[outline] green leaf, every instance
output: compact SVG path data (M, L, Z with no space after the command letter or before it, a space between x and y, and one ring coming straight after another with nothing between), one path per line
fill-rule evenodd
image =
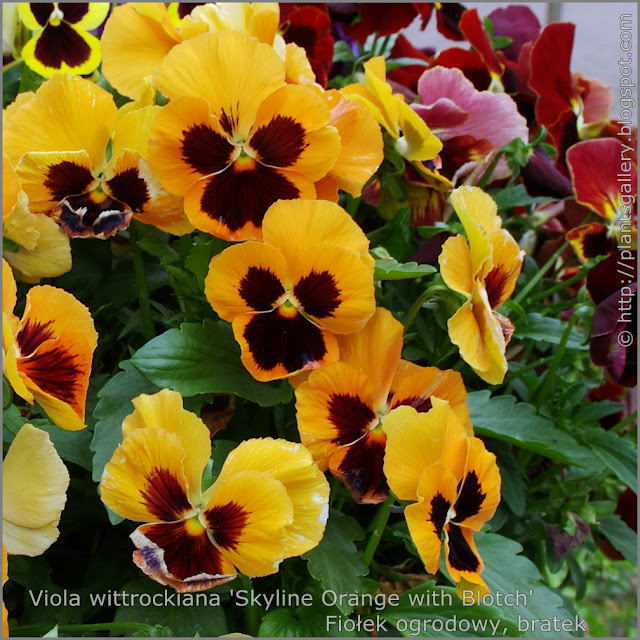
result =
M467 397L471 421L477 433L510 443L558 461L596 471L604 467L594 453L581 445L572 437L560 430L555 428L551 420L536 414L534 407L527 403L517 403L513 396L496 396L491 399L489 390L471 392Z
M551 589L543 585L537 568L529 559L522 555L522 545L510 539L493 533L478 533L473 536L485 566L482 576L493 593L499 591L503 594L514 594L514 606L500 606L503 623L515 622L524 634L533 637L555 637L572 635L560 629L545 631L540 625L541 621L553 621L554 617L558 619L561 626L563 620L571 620L575 625L575 613L566 609L564 600ZM537 620L537 626L532 630L531 620ZM529 630L524 629L523 621L528 621Z
M394 259L384 247L378 247L371 250L372 255L376 258L374 276L375 280L397 280L414 278L419 277L436 272L436 268L430 265L420 264L413 262L401 263Z
M270 406L289 401L293 391L287 382L262 383L254 379L245 368L240 359L240 348L234 339L231 327L228 323L205 320L203 324L182 324L179 329L172 329L153 339L136 352L130 361L146 379L161 388L170 388L187 397L201 393L232 393L263 406Z
M567 324L555 318L547 316L543 316L539 313L529 313L525 318L515 321L515 335L519 338L528 338L553 344L559 344L566 328ZM566 348L584 350L588 349L588 344L584 345L585 337L573 328L567 343Z
M551 201L553 198L545 196L532 197L527 193L526 188L523 184L519 184L507 188L496 190L490 190L489 193L498 206L498 210L508 210L520 206L524 206Z
M150 394L156 393L159 389L143 377L133 366L129 361L123 361L120 366L123 370L110 379L98 393L99 400L93 414L96 421L93 438L90 448L94 452L93 461L93 482L99 482L105 465L110 459L121 440L121 428L124 418L135 410L130 401L143 393Z
M402 636L409 637L483 637L495 635L519 636L517 625L511 622L502 622L503 614L501 609L495 606L473 605L465 605L457 595L455 588L436 585L432 580L401 594L397 604L390 604L380 612L380 617L394 625Z
M22 416L17 406L13 405L3 412L4 442L11 442L22 426L28 422L39 429L48 433L51 441L62 460L73 463L87 470L92 470L92 460L90 448L93 434L89 429L78 431L67 431L57 426L47 419L32 419L28 420Z
M573 415L572 420L576 425L578 425L590 422L595 422L603 418L617 413L621 411L625 408L625 405L619 402L607 401L603 401L599 402L593 402L581 408Z
M596 455L616 476L623 483L637 493L637 449L630 440L611 431L606 431L600 428L590 428L586 427L580 431L584 442L590 447Z
M3 239L3 253L17 253L20 249L20 245L16 242L8 238L3 236L2 241Z
M638 544L637 533L634 531L616 515L612 515L604 518L600 521L598 529L621 554L630 562L637 567L637 548Z
M344 624L345 619L339 613L337 609L325 607L315 604L306 608L302 606L296 609L280 609L267 613L263 618L259 629L258 636L275 638L290 637L355 637L355 632L346 632L343 627L340 631L340 623Z
M170 587L165 587L145 578L127 583L118 591L127 594L138 594L136 598L125 599L115 612L114 622L133 622L156 626L160 625L170 627L176 637L193 637L197 634L202 637L216 637L227 633L226 617L222 605L222 596L214 590L198 593L178 593Z
M308 569L311 576L320 582L325 590L332 591L337 594L354 594L366 592L362 578L369 572L362 558L362 553L358 551L353 541L364 538L364 532L356 520L335 510L331 510L323 539L317 547L302 556L308 563ZM340 603L338 607L346 616L353 611L353 607L346 603Z
M367 234L372 247L381 246L387 249L390 255L397 260L403 262L408 256L412 233L410 226L410 211L408 207L403 207L389 223L378 229Z
M338 40L335 44L334 49L333 62L354 62L356 58L353 52L349 46L346 42L342 40Z

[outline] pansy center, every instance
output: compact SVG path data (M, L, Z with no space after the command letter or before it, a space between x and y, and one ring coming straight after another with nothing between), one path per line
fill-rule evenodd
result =
M188 535L196 537L202 535L206 528L200 521L197 515L190 518L185 521L184 530Z
M54 3L54 8L50 16L48 21L50 25L55 27L59 26L62 21L64 14L60 8L59 9L58 3Z

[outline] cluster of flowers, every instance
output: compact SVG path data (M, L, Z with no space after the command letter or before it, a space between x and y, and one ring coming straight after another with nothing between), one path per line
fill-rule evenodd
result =
M360 20L332 19L327 5L279 7L277 3L180 4L128 3L109 10L107 3L18 4L18 17L34 35L19 52L26 64L47 78L35 92L20 93L3 115L3 229L13 246L3 261L3 371L15 393L31 404L36 400L55 424L67 430L82 430L92 357L98 338L89 311L68 292L46 285L30 288L21 320L12 313L17 303L14 274L29 284L71 269L70 237L108 238L127 228L132 218L178 236L198 230L235 243L212 258L204 294L218 316L232 325L245 368L260 382L287 378L295 388L300 444L272 439L247 439L229 455L213 485L203 487L203 473L212 452L209 430L173 390L137 398L122 427L122 442L105 468L100 487L102 500L115 514L142 524L132 535L135 563L149 576L180 591L204 590L242 574L259 577L276 572L282 560L305 553L321 541L328 513L327 469L347 486L358 503L381 503L390 495L414 503L404 508L409 530L428 572L438 571L443 538L447 570L454 582L486 592L482 561L471 537L494 513L500 500L500 476L495 457L473 433L461 374L402 360L403 327L387 310L375 307L374 264L366 234L338 203L340 194L362 197L388 219L408 204L413 226L432 224L456 213L465 234L439 234L439 265L443 282L465 300L447 323L451 342L483 382L501 384L508 369L506 350L514 328L498 310L513 292L525 254L503 225L493 198L476 185L517 178L516 169L502 157L507 143L528 150L522 176L530 191L561 198L570 195L608 222L568 226L571 216L540 208L549 242L566 233L582 261L605 253L614 262L621 235L636 236L635 185L624 210L614 170L622 148L607 114L610 95L595 82L569 73L572 25L540 26L526 6L492 13L493 37L510 36L510 46L496 52L475 10L462 12L455 22L440 4L406 4L384 25L380 12L361 4ZM69 475L45 434L27 423L13 441L5 462L5 544L9 553L39 555L55 540ZM389 35L420 14L426 25L435 6L442 30L473 45L472 51L452 48L430 58L399 36L391 53L419 61L386 74L385 58L373 55L365 64L361 82L326 90L333 52L332 25L350 47L373 32ZM594 348L615 382L635 384L630 347L621 354L611 341ZM104 77L128 102L118 108L112 94L85 77L101 64ZM529 134L547 128L556 159L529 145ZM303 25L315 35L305 49L295 41ZM99 38L89 34L107 19ZM33 465L48 478L38 484ZM609 306L615 291L600 294Z

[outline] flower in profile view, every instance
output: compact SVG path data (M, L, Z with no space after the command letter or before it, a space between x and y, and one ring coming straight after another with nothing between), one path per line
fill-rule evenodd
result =
M209 430L196 415L183 409L181 396L175 392L165 389L153 395L142 395L133 400L134 412L125 418L122 429L123 440L105 467L100 485L102 501L115 513L130 520L144 523L130 535L137 549L133 555L134 563L154 580L182 592L204 590L235 578L238 570L251 578L275 574L284 559L302 554L316 546L322 538L328 513L329 485L302 445L279 439L264 438L246 440L230 453L213 485L202 491L202 476L212 451Z
M31 557L41 555L59 538L58 524L66 501L66 493L69 483L69 474L46 432L27 423L21 427L10 446L2 464L3 494L3 544L8 554L26 555ZM2 563L6 567L6 556Z
M466 237L459 235L450 238L444 243L439 259L442 277L448 287L463 295L467 300L448 321L449 336L453 344L457 345L461 356L473 369L479 377L490 384L499 384L504 378L508 367L505 355L506 346L514 329L511 322L497 311L512 293L523 263L524 253L510 234L501 228L502 222L493 199L479 188L462 186L451 193L451 203L465 229Z
M15 393L31 404L36 400L54 423L64 429L73 431L85 429L84 417L87 391L91 369L92 356L97 344L97 335L89 310L70 293L48 285L33 286L27 294L25 312L20 320L13 313L17 300L15 279L7 262L3 258L3 332L4 374Z
M307 380L296 388L297 423L302 443L308 448L321 470L328 469L350 489L355 500L360 503L377 503L386 500L389 489L383 470L386 437L385 428L386 420L401 406L411 406L419 412L427 412L432 406L432 397L446 400L470 434L472 433L466 401L466 391L460 374L454 371L442 371L434 367L422 367L401 359L403 326L386 309L378 308L365 327L359 333L338 337L340 361L312 371Z
M36 282L45 277L55 277L63 274L71 269L71 253L69 239L52 219L45 215L31 213L28 207L28 197L21 187L19 179L9 158L3 153L2 177L3 237L15 243L15 250L11 251L5 243L4 256L15 274L25 282Z
M390 415L385 427L388 436L383 468L391 489L400 500L412 501L404 511L410 534L427 571L433 575L438 571L443 545L446 567L460 594L462 590L471 590L476 600L489 591L480 574L485 566L474 543L473 534L492 518L500 501L501 478L494 453L489 453L480 439L469 435L447 402L434 399L433 408L421 414L410 407L402 407Z
M92 73L100 64L100 40L87 32L100 26L107 16L110 6L108 2L82 3L54 2L50 3L21 3L17 3L19 16L26 27L34 32L33 37L22 47L21 56L27 66L40 75L48 78L57 73L69 73L84 75Z
M175 46L154 73L154 85L171 100L160 112L152 124L149 161L153 172L168 191L184 197L185 213L196 228L228 240L262 239L262 218L271 204L281 199L316 199L315 182L325 177L337 160L341 147L340 136L336 128L329 125L330 110L320 94L311 88L285 84L285 63L272 48L243 32L208 32Z
M336 335L358 332L374 313L373 260L368 253L368 240L360 228L346 212L334 203L322 201L291 200L274 203L264 216L263 242L250 241L229 247L212 259L205 282L205 294L210 304L222 319L231 322L236 341L240 344L242 362L255 379L265 381L288 377L339 360Z
M149 126L159 108L151 106L130 111L118 119L118 111L112 96L92 82L76 76L59 74L42 84L35 94L28 94L9 110L3 128L4 151L14 165L22 186L28 197L31 211L51 216L69 237L84 236L106 238L127 227L132 216L173 233L184 233L193 229L184 218L181 199L166 192L151 173L146 160ZM107 157L108 146L112 155Z

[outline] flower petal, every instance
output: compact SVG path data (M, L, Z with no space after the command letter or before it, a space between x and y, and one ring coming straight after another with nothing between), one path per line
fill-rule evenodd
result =
M256 152L256 160L272 167L287 168L302 174L313 182L325 176L334 165L340 151L340 136L335 128L326 126L330 117L329 109L320 95L311 89L295 85L286 85L268 96L260 106L250 136L248 145Z
M261 381L268 381L287 377L295 373L320 367L337 361L339 353L335 337L330 333L320 329L309 321L300 313L288 317L277 310L269 313L246 314L238 316L232 322L234 335L242 350L241 360L253 377Z
M321 94L331 109L331 115L329 124L337 129L340 137L341 148L339 156L329 173L337 182L337 187L349 193L354 197L359 197L365 184L373 175L380 165L383 159L383 141L380 127L370 111L363 106L347 99L337 91L331 90Z
M209 32L195 37L173 48L166 56L154 74L154 85L166 96L172 100L180 96L196 96L204 99L211 105L212 113L218 117L225 131L235 140L246 141L260 106L264 99L284 84L284 63L273 48L242 32L231 31L227 32Z
M22 49L21 55L27 66L40 75L48 78L57 73L84 75L92 73L100 65L100 40L94 36L62 20L56 27L49 23L43 30L28 41Z
M195 592L205 590L225 583L236 577L236 572L233 566L212 543L206 529L196 519L173 522L164 522L144 525L135 530L131 535L132 540L138 549L133 555L134 563L147 575L160 584L171 586L178 592Z
M379 307L363 329L357 333L338 337L341 361L363 371L372 383L375 390L375 406L381 412L386 406L391 385L401 358L404 328L400 322L396 320L388 310Z
M374 409L374 388L365 373L344 362L338 362L313 371L307 381L297 387L296 396L297 423L301 441L310 451L314 460L323 471L328 469L329 459L339 447L349 445L365 435L371 427L375 426L378 418Z
M370 271L363 263L356 254L331 244L324 242L309 248L299 256L295 266L290 265L289 274L294 282L293 293L301 305L303 312L324 329L339 334L355 333L364 327L375 311L375 299L373 281Z
M484 282L491 308L498 310L511 295L515 289L516 281L522 268L525 252L521 250L513 237L504 228L491 233L489 237L492 248L492 257L493 267L485 277Z
M265 243L275 246L281 251L289 265L295 264L298 256L304 254L309 247L324 242L338 246L358 254L366 265L370 267L372 274L374 262L369 253L369 241L360 227L346 211L335 203L317 200L296 200L294 201L280 201L273 204L265 214L263 222L263 238Z
M418 492L420 503L410 505L405 508L405 515L411 536L428 573L435 574L439 568L440 562L441 539L446 520L456 495L457 479L441 462L437 462L423 471L419 479Z
M450 523L479 531L485 523L493 517L500 501L501 476L496 461L495 455L487 450L481 440L475 437L470 439L468 456L461 487L455 501L454 507L456 514Z
M107 144L117 122L117 109L112 96L92 82L73 75L57 74L39 87L34 97L22 104L11 116L11 126L4 129L3 148L14 164L18 163L23 154L29 152L60 152L86 150L89 155L90 166L97 169L103 165ZM43 122L47 123L46 127L41 126Z
M124 4L115 7L105 25L101 39L102 51L102 71L113 87L120 93L134 99L140 99L144 86L144 79L151 75L172 48L181 41L180 33L171 24L167 14L165 21L157 20L152 15L146 15L130 4ZM167 11L163 3L152 3L161 6L165 15Z
M581 262L585 262L591 258L601 255L612 255L616 250L616 239L609 234L609 229L604 225L597 222L592 222L572 229L566 234L566 238L574 249Z
M467 404L467 393L460 373L452 370L440 370L435 367L422 367L417 371L410 369L403 370L396 377L393 384L394 393L390 408L394 408L401 405L413 406L418 412L427 412L433 405L432 398L438 398L448 402L452 411L463 425L468 435L473 435L473 429L470 422Z
M248 241L244 243L229 247L212 259L205 282L205 294L210 304L222 319L231 322L237 315L245 313L269 311L273 309L278 298L285 292L284 285L286 278L286 264L282 255L278 250L271 246L253 241Z
M93 176L89 156L85 150L75 152L28 152L22 158L17 169L24 190L29 197L30 207L33 212L49 214L60 201L67 197L84 193L96 186L98 182Z
M419 483L422 472L440 460L457 477L461 477L466 459L467 437L464 428L450 409L448 403L434 398L434 407L426 413L418 413L410 406L400 406L392 410L383 418L382 425L387 437L384 471L392 491L402 500L417 500Z
M223 172L198 180L185 194L185 211L192 224L199 229L226 240L260 240L262 236L262 223L265 212L276 200L302 198L313 199L316 195L313 183L297 172L276 169L262 165L248 157L246 166L237 161Z
M3 541L9 553L33 556L42 554L57 538L59 534L57 526L66 501L66 493L69 483L69 474L64 464L57 453L47 433L27 423L21 428L11 445L3 462Z
M138 428L129 433L115 451L111 459L105 466L100 484L101 499L115 513L130 520L141 522L170 522L185 518L193 517L197 513L188 499L189 489L183 463L186 456L185 448L179 436L159 428Z
M152 395L143 394L132 400L134 407L134 412L125 417L122 426L122 433L124 438L137 429L146 428L157 428L169 433L174 433L180 438L186 453L183 463L184 472L188 482L190 492L189 497L193 504L198 504L201 500L201 483L204 470L211 455L211 441L209 431L203 421L195 414L184 409L182 398L179 393L168 389L164 389Z
M452 580L457 583L463 580L479 585L481 592L488 592L486 585L479 575L484 570L484 564L473 539L473 533L470 529L447 524L445 540L445 557L446 565Z
M228 140L217 118L210 113L210 108L207 102L199 97L181 96L164 107L158 112L151 125L148 158L151 169L168 191L178 195L185 195L189 189L199 178L220 172L230 164L234 147Z
M377 504L384 501L388 497L389 487L383 471L386 436L380 428L368 432L356 442L338 449L331 455L329 462L329 468L332 474L347 486L356 502L360 504Z
M242 470L249 470L265 472L283 484L292 503L294 512L293 522L285 527L286 537L286 557L297 556L315 547L323 537L328 511L329 485L324 475L314 463L310 452L300 444L293 443L280 439L263 438L244 441L229 454L218 477L219 482L224 481Z
M466 296L470 296L473 288L473 268L471 252L466 238L460 234L449 238L444 242L441 252L438 258L442 277L447 286L451 289Z
M214 542L226 558L243 573L251 578L274 574L287 552L287 540L286 527L292 524L294 517L294 508L283 483L273 477L269 473L251 470L242 470L228 477L222 482L216 482L211 490L209 500L201 515L210 530Z
M63 234L59 226L54 220L43 214L33 214L17 207L8 221L5 236L17 242L21 246L17 252L6 254L8 262L21 280L31 283L38 282L41 278L56 277L69 271L72 265L69 238ZM29 225L33 225L33 232L37 237L34 245L30 249L19 243L18 236L13 231L13 222L16 228L22 227L22 230Z

